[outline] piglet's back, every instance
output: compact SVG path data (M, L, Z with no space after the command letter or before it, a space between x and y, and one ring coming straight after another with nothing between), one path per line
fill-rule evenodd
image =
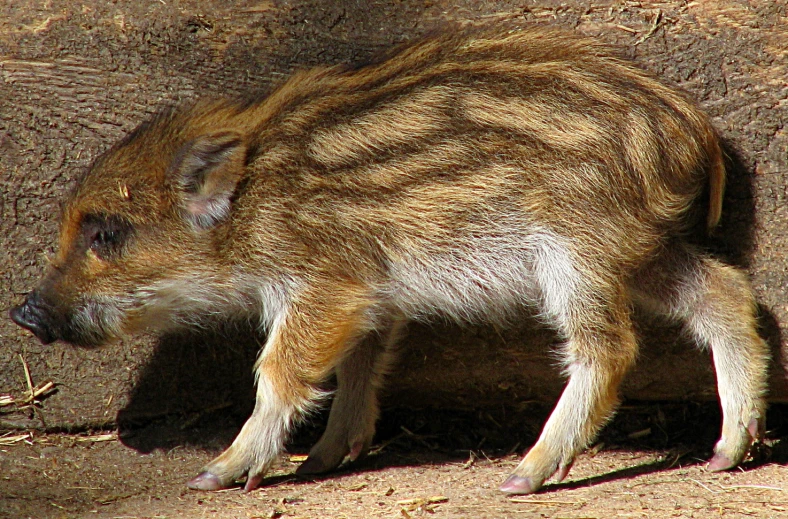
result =
M259 217L259 201L273 196L295 240L311 249L358 266L358 251L367 251L378 265L408 254L429 254L450 249L470 252L480 237L507 236L509 250L538 230L568 237L584 250L602 251L613 264L638 264L666 235L686 228L688 207L711 184L709 224L717 222L724 175L716 136L705 116L682 97L597 42L551 30L533 29L507 32L480 32L429 38L378 63L355 69L331 68L298 73L270 97L248 107L242 115L253 132L252 180L237 210L244 220Z

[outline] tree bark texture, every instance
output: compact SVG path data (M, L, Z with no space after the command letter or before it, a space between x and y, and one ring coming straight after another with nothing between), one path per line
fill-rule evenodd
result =
M711 245L722 256L749 269L761 308L763 331L775 353L769 398L787 402L788 328L788 186L788 20L784 2L727 0L643 2L612 1L336 0L209 0L110 2L95 0L30 0L0 5L0 307L5 312L37 284L55 244L60 202L78 175L103 151L146 118L166 106L202 96L241 96L268 91L295 69L316 65L363 61L392 46L433 30L470 24L555 24L617 44L646 68L689 93L709 112L727 144L731 164L722 225ZM224 325L215 332L139 339L94 349L80 349L59 343L43 346L4 317L0 322L0 393L22 400L28 391L27 369L33 386L52 380L57 388L38 409L9 412L13 406L0 407L0 427L81 428L224 408L247 412L253 397L251 367L261 339L240 325ZM525 318L515 329L461 328L446 324L410 327L397 371L391 375L385 401L390 405L471 408L521 406L533 401L552 401L564 384L555 356L556 337L534 319ZM709 357L686 340L678 328L639 319L642 350L636 369L626 378L624 397L636 400L708 400L717 397Z

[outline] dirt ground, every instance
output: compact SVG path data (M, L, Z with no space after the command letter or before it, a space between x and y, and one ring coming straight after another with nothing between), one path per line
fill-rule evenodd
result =
M74 518L118 519L149 518L364 518L368 517L523 518L651 518L788 517L788 431L784 405L771 409L768 438L743 467L727 473L708 473L703 467L717 433L718 413L712 404L646 404L626 407L604 431L598 443L578 458L566 481L548 485L540 492L531 496L506 497L496 488L516 465L526 445L533 440L544 410L517 425L526 433L514 434L494 418L447 410L418 415L404 409L385 414L378 440L369 458L321 479L301 480L292 474L321 428L315 424L299 434L261 488L246 494L238 488L212 493L189 491L183 484L231 439L232 431L222 425L222 416L203 417L196 424L168 422L133 431L96 431L79 435L13 433L0 440L0 517L9 519ZM210 439L213 448L188 447L191 435ZM154 441L165 447L143 454L145 441Z

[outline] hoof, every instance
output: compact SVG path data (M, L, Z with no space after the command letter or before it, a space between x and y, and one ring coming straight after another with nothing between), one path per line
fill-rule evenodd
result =
M562 482L567 476L572 467L574 462L572 461L565 465L560 465L556 473L556 478L558 482Z
M712 472L717 472L726 470L732 468L738 464L721 454L715 454L712 458L708 463L706 469Z
M763 424L758 418L753 418L749 423L747 428L748 432L753 440L757 441L762 439L763 433Z
M316 457L310 456L296 469L295 474L301 476L305 476L322 474L330 471L334 467L327 467L322 460Z
M248 476L247 480L243 488L243 492L249 492L257 488L260 484L264 478L263 475L259 475L255 476Z
M355 442L352 446L348 456L349 461L354 462L365 457L367 453L367 450L364 442L358 441L360 442Z
M529 494L534 492L540 488L542 484L536 484L529 478L524 478L513 474L509 476L499 488L503 492L509 494Z
M217 476L209 472L206 471L199 474L187 482L187 487L194 490L212 491L221 490L229 487L223 484Z

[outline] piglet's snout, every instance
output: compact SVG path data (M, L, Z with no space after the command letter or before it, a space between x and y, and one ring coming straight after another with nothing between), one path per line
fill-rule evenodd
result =
M59 338L56 332L53 318L48 306L43 300L38 292L34 291L28 295L23 304L12 308L9 313L12 320L20 326L29 330L40 340L45 344L51 343Z

